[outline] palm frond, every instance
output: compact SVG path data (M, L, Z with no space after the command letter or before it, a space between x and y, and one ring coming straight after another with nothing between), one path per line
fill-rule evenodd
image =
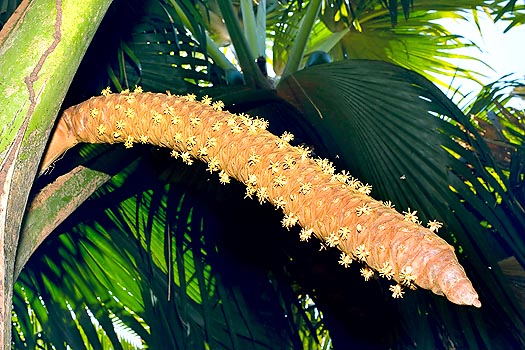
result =
M521 262L523 249L521 243L515 239L517 233L522 232L525 226L515 198L491 173L502 175L494 161L487 146L467 118L429 81L414 73L383 62L351 60L312 67L299 72L281 82L277 90L279 94L303 111L305 117L319 134L324 143L316 146L319 154L339 159L339 163L361 179L373 184L376 197L394 201L400 212L409 206L417 211L423 223L433 217L447 223L448 239L457 244L460 255L468 256L465 265L473 270L468 272L475 275L473 284L482 285L482 299L493 300L503 308L496 313L503 323L513 319L508 326L516 328L515 335L522 331L524 323L509 285L499 270L486 274L485 266L497 266L499 260L513 254ZM491 330L487 328L483 331L490 335ZM518 336L515 341L522 342Z
M126 340L116 330L123 329L136 335L150 348L203 349L209 346L215 349L260 349L293 348L295 334L290 328L294 321L285 317L283 307L291 302L282 298L280 289L291 287L283 283L279 289L274 289L265 270L240 269L224 252L230 249L221 242L222 230L228 227L217 215L216 204L212 210L199 192L203 186L187 187L197 179L191 170L180 171L178 167L149 164L143 160L136 168L129 169L115 177L98 191L58 229L61 234L44 244L22 272L17 286L15 339L36 339L39 332L43 343L61 348L67 345L80 349L110 343L113 348L122 349ZM319 349L318 333L304 333L303 338L309 337L310 349ZM287 292L288 297L298 298L295 292ZM215 193L218 182L208 188ZM203 168L200 177L208 177ZM238 214L231 212L229 221ZM199 183L209 186L202 178ZM32 328L33 323L39 325L36 330ZM306 326L303 319L300 329Z

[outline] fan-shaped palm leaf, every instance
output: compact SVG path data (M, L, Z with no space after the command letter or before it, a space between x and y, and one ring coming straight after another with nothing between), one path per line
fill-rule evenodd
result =
M512 320L518 335L523 329L523 320L508 284L498 269L487 275L484 266L497 266L498 261L513 253L520 262L525 250L515 234L524 230L523 214L514 196L492 174L503 175L495 163L487 146L465 116L431 83L417 74L386 63L371 61L345 61L337 63L317 66L293 74L279 84L277 92L304 112L304 116L312 123L324 142L319 148L319 152L327 151L332 158L338 158L341 165L363 180L374 184L376 197L394 200L399 211L409 207L417 209L423 222L433 217L445 222L451 239L458 239L461 245L458 249L468 255L467 266L478 266L477 283L485 285L486 298L499 303L504 311L499 317ZM481 226L483 219L499 234L492 233Z

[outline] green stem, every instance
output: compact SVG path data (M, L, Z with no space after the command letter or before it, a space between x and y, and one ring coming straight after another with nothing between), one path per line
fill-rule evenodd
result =
M206 51L209 56L213 59L215 63L225 71L229 71L233 70L237 71L236 67L229 61L223 53L217 46L207 33L205 33L205 39ZM170 0L170 3L173 7L177 13L185 27L196 37L200 37L199 36L188 17L187 16L184 11L176 1Z
M92 38L112 0L61 1L34 0L22 2L18 10L9 20L0 33L0 107L0 244L0 350L9 349L11 345L11 310L14 281L14 267L16 253L22 253L18 245L20 230L30 190L51 129L64 97Z
M305 15L301 21L302 22L297 35L294 41L288 57L288 61L283 72L282 77L283 78L299 70L300 65L304 55L309 36L317 18L321 5L321 0L312 0L309 4Z
M241 0L241 11L242 15L245 38L247 39L247 43L249 47L252 57L258 57L259 54L257 48L257 31L255 17L253 9L253 4L251 0Z
M238 19L232 4L229 0L218 1L219 6L225 23L228 30L237 54L238 60L244 74L245 82L249 87L254 88L271 89L270 85L258 67L255 61L255 57L251 53L247 42L244 36Z

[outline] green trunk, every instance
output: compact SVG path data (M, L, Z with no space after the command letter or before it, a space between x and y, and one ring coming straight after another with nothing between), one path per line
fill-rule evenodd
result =
M85 52L95 32L110 4L111 0L63 1L34 0L30 2L24 0L0 33L0 126L0 349L10 349L11 329L11 314L12 290L14 282L14 265L21 224L29 192L54 121L70 83Z

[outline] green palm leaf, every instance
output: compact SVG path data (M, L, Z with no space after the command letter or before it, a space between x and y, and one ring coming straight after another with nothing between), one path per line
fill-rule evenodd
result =
M469 258L464 262L482 294L482 298L501 305L503 311L497 316L504 320L512 320L518 335L523 328L524 321L518 309L515 297L501 272L486 273L485 266L497 266L498 261L514 253L519 261L524 251L515 234L524 230L523 215L513 204L515 199L489 172L498 170L486 145L465 116L429 81L410 71L382 62L353 60L312 67L296 73L281 82L277 89L278 94L295 105L312 125L323 141L316 149L318 154L339 160L339 165L349 170L361 179L374 185L376 198L392 200L400 212L408 207L416 209L423 222L435 217L447 224L448 239L458 244L460 255L466 254ZM487 220L494 232L482 227L481 220ZM484 332L493 332L487 328Z
M217 192L218 181L208 188L188 185L195 182L207 184L201 179L196 179L193 170L155 165L151 158L140 162L137 168L151 170L139 171L129 168L103 187L59 228L59 232L64 232L46 244L37 252L21 275L18 283L15 309L17 315L16 338L35 337L36 332L29 326L33 317L47 343L59 347L69 345L80 350L90 344L96 348L109 341L114 348L124 348L124 342L116 331L116 323L138 336L151 348L182 348L203 349L209 346L215 349L273 349L277 343L279 348L292 348L295 334L290 330L278 297L281 292L269 285L267 272L239 271L222 251L226 248L218 240L221 227L227 227L201 198L200 191L208 191L206 197ZM31 291L30 301L42 300L43 309L36 303L34 312L23 299ZM311 349L318 349L317 332L309 335L303 331L304 337L310 337ZM93 310L92 314L97 321L95 326L87 310ZM203 167L199 177L208 177ZM288 292L288 296L297 300L297 294ZM103 329L105 336L100 336L99 329ZM284 300L290 305L298 302ZM229 219L238 215L232 212ZM290 288L285 283L280 288Z

